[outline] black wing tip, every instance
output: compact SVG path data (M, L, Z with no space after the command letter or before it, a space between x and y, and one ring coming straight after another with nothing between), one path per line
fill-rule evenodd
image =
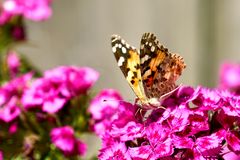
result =
M111 35L111 42L114 42L121 39L122 38L118 35L116 34L112 34L114 35Z
M156 37L154 33L150 32L146 32L144 33L143 33L142 37L146 39L151 38L156 39ZM111 37L112 42L114 40L118 40L122 39L120 35L116 34L112 34Z
M116 43L117 45L120 44L121 44L121 46L126 48L127 49L133 50L137 50L138 53L139 51L133 46L132 46L126 42L122 37L117 34L113 34L111 37L111 41L112 47L116 47Z
M147 39L156 39L156 37L154 33L150 32L145 32L142 37L142 38Z

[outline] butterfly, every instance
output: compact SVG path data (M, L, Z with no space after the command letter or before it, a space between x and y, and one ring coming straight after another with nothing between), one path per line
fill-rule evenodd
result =
M134 47L125 42L119 35L112 35L111 39L112 51L114 53L117 63L125 77L127 81L137 97L137 101L140 105L141 108L148 109L155 109L160 107L161 101L173 93L178 87L175 83L179 77L186 66L183 59L180 55L174 53L170 53L167 48L162 45L153 33L144 33L141 39L140 46L140 52Z

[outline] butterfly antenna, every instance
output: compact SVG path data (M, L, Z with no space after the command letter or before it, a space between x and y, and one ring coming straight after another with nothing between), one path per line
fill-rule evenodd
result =
M108 101L117 102L127 102L125 100L121 100L111 99L103 99L102 102L110 102Z

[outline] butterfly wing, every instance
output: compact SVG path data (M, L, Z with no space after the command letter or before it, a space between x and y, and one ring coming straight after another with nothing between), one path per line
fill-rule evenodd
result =
M144 92L142 80L141 76L140 65L140 60L139 53L136 49L125 42L120 36L116 35L112 35L111 39L112 49L113 52L117 61L118 65L123 73L127 81L133 90L136 95L140 100L144 100L146 97Z
M181 74L183 69L185 68L185 64L182 57L176 54L169 53L167 48L166 48L162 45L161 45L159 41L154 34L150 33L144 33L141 40L140 53L140 66L143 83L144 88L146 96L149 98L156 97L160 98L160 97L165 95L172 91L177 87L175 83L175 82Z

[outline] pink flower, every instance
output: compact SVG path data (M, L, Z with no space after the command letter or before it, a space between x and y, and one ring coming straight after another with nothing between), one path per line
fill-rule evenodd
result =
M75 152L77 155L81 155L82 156L86 154L87 150L87 145L78 139L77 141L76 139L75 145L76 149L75 147Z
M131 156L130 158L128 151L127 153L127 149L123 143L117 143L117 142L113 144L112 147L104 149L103 148L100 152L101 154L97 157L101 160L108 160L112 159L121 160L131 160Z
M189 86L180 86L178 90L177 90L169 97L164 100L162 105L165 106L167 106L167 108L173 107L177 106L181 104L186 104L190 102L195 99L199 95L198 90L193 90L195 89Z
M18 117L20 115L21 111L19 107L19 98L22 94L23 91L26 87L27 82L29 81L32 76L31 72L30 74L25 74L25 75L18 78L16 78L10 81L4 85L0 88L0 106L1 104L0 113L0 119L7 123L12 121Z
M10 81L6 83L1 87L4 90L2 91L6 91L5 94L10 95L19 95L20 93L20 96L27 87L28 85L28 83L31 79L33 74L31 72L26 74L25 74L19 77L15 78Z
M121 96L116 90L110 89L105 89L98 93L98 94L91 102L89 107L89 111L94 119L98 120L103 119L106 117L108 117L114 114L119 105L119 101L123 100L122 99Z
M220 155L222 147L222 143L224 139L224 137L222 137L222 134L219 138L219 132L223 133L224 131L221 130L217 132L210 135L211 136L207 136L199 137L196 141L194 147L194 153L196 158L201 157L207 158L214 157L218 157Z
M129 149L128 151L132 159L141 160L147 159L150 160L155 160L155 158L153 154L152 155L152 150L150 145L144 145L142 146L130 148Z
M157 121L165 125L166 121L167 121L166 127L172 128L170 129L175 132L180 132L187 128L187 127L190 123L189 118L190 120L190 111L186 108L176 108L172 110L166 109L162 117Z
M63 127L53 128L50 134L52 143L66 155L68 156L77 155L84 155L86 152L86 145L75 137L74 134L74 129L69 126L65 126Z
M16 52L12 51L8 53L7 58L7 64L10 72L10 76L13 78L16 77L17 74L19 70L20 65L20 61L18 55L17 56Z
M71 96L75 96L77 95L86 93L95 83L98 79L99 75L100 74L91 68L87 67L83 67L65 66L60 66L62 67L58 67L51 70L49 70L44 73L44 77L48 79L52 79L50 80L57 83L63 83L67 89L71 94Z
M118 109L119 105L119 103L122 99L120 95L116 90L110 89L104 89L106 90L102 90L91 102L89 107L89 111L91 114L94 125L94 130L96 134L100 135L104 133L107 128L111 126L111 120L112 122L115 117L114 116Z
M171 138L173 138L173 143L176 148L186 149L187 148L192 148L194 146L194 142L192 138L188 137L183 137L175 136L175 135Z
M65 86L64 86L60 83L53 83L47 79L41 78L39 78L33 82L30 88L24 92L24 94L22 98L22 102L25 108L40 107L41 107L43 111L51 113L54 113L61 109L67 101L68 99L65 97L64 96L63 90L65 90Z
M50 113L55 113L62 109L66 103L68 101L72 98L78 95L86 93L94 84L98 78L98 73L91 68L69 67L64 66L60 67L44 72L44 77L36 79L32 84L29 89L25 91L22 98L22 102L26 108L39 107L44 111Z
M52 12L50 6L51 1L49 0L11 0L7 0L3 3L3 7L4 11L13 15L22 15L27 18L31 20L38 21L44 20L49 18L52 14Z
M161 124L156 123L152 123L147 127L146 128L146 137L148 140L150 145L151 151L150 153L152 154L151 156L155 157L157 159L161 157L166 157L170 156L173 152L174 150L172 140L170 137L171 137L171 132L169 128L166 128L161 125Z
M137 138L143 137L145 133L144 129L145 129L143 125L139 123L133 122L135 121L131 121L127 123L123 128L118 128L117 126L113 125L115 126L112 126L111 132L110 130L111 136L119 138L121 141L125 141L134 140Z
M201 110L216 110L220 108L221 107L217 104L219 103L221 99L221 95L219 94L219 90L212 90L208 88L200 87L199 86L199 91L198 89L199 94L197 98L196 97L195 102L198 103L196 104L202 108L198 108Z
M5 122L10 122L19 116L21 112L19 106L17 106L17 99L16 97L12 97L0 110L0 119L4 121Z
M17 132L18 128L18 123L16 122L12 124L11 124L8 131L10 134L13 134Z
M236 133L232 133L228 132L226 135L226 139L230 149L231 150L236 153L240 154L240 140L239 133L235 132Z
M226 156L225 154L223 158L227 160L229 159L232 160L239 160L240 158L240 156L235 154L234 152L230 152L226 154Z
M219 84L220 88L224 89L228 89L232 91L237 92L240 90L240 65L238 64L237 64L226 63L222 65L220 69L220 80Z
M63 151L68 152L72 152L74 149L75 138L74 135L74 130L69 126L64 126L66 127L61 127L52 129L51 134L50 132L51 137L51 141L55 144L54 145Z

